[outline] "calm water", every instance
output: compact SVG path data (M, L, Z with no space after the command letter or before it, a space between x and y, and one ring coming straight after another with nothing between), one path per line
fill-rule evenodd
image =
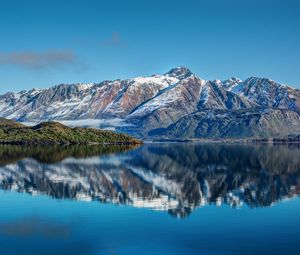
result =
M210 255L225 254L300 254L300 200L297 196L300 192L300 148L296 146L221 145L173 144L147 144L138 148L118 147L85 147L79 146L42 148L7 146L0 146L0 254L83 254L206 254Z

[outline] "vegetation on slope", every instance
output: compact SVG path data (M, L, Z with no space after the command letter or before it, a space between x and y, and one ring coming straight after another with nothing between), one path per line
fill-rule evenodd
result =
M0 143L9 144L107 144L137 144L142 142L128 135L116 133L111 131L90 128L71 128L56 122L44 122L32 127L28 127L14 121L1 118L0 121Z

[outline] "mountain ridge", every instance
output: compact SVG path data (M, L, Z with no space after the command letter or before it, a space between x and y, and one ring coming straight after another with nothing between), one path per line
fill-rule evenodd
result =
M17 120L22 122L65 121L77 126L80 120L99 120L96 127L113 129L117 131L121 131L143 138L149 138L152 130L167 128L181 119L198 112L211 110L212 115L215 110L226 110L228 114L243 109L247 109L251 112L258 108L265 108L264 117L268 109L273 113L272 108L290 111L289 116L300 113L300 90L289 86L278 83L270 79L264 78L251 77L243 81L238 78L232 77L224 81L217 80L211 81L202 79L185 67L177 67L161 75L157 74L147 77L139 77L122 80L105 81L98 83L61 84L47 89L36 89L0 95L0 117ZM267 129L277 123L273 117L267 125L264 133L267 137L274 133ZM295 126L300 125L300 121L295 117ZM280 123L284 123L285 119L280 116ZM213 137L217 133L212 133L208 136ZM290 131L300 132L300 129ZM256 134L261 137L261 131ZM220 123L225 121L221 118ZM262 113L258 110L257 114ZM111 124L113 122L118 124Z

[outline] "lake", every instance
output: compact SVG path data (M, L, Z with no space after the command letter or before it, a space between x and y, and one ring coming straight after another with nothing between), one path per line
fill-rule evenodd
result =
M139 147L121 146L56 146L52 147L8 146L0 146L0 254L70 254L75 255L112 254L206 254L210 255L253 254L300 254L300 200L298 196L300 192L300 147L296 145L253 145L178 143L150 143Z

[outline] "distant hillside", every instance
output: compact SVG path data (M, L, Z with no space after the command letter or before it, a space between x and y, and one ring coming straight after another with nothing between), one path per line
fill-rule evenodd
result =
M7 119L0 117L0 127L1 129L6 128L20 128L25 127L24 125L15 121Z
M140 141L130 136L116 133L111 131L101 130L90 128L71 128L56 122L44 122L32 127L28 127L18 123L14 121L1 118L0 121L0 143L5 144L108 144L136 144L140 143Z
M175 139L179 137L182 139L195 138L275 138L274 142L278 138L287 137L292 134L300 134L300 118L299 114L293 111L275 108L257 108L253 109L245 109L233 111L223 110L202 110L186 116L164 129L153 130L150 134L153 139ZM298 141L295 139L290 139L286 141Z

